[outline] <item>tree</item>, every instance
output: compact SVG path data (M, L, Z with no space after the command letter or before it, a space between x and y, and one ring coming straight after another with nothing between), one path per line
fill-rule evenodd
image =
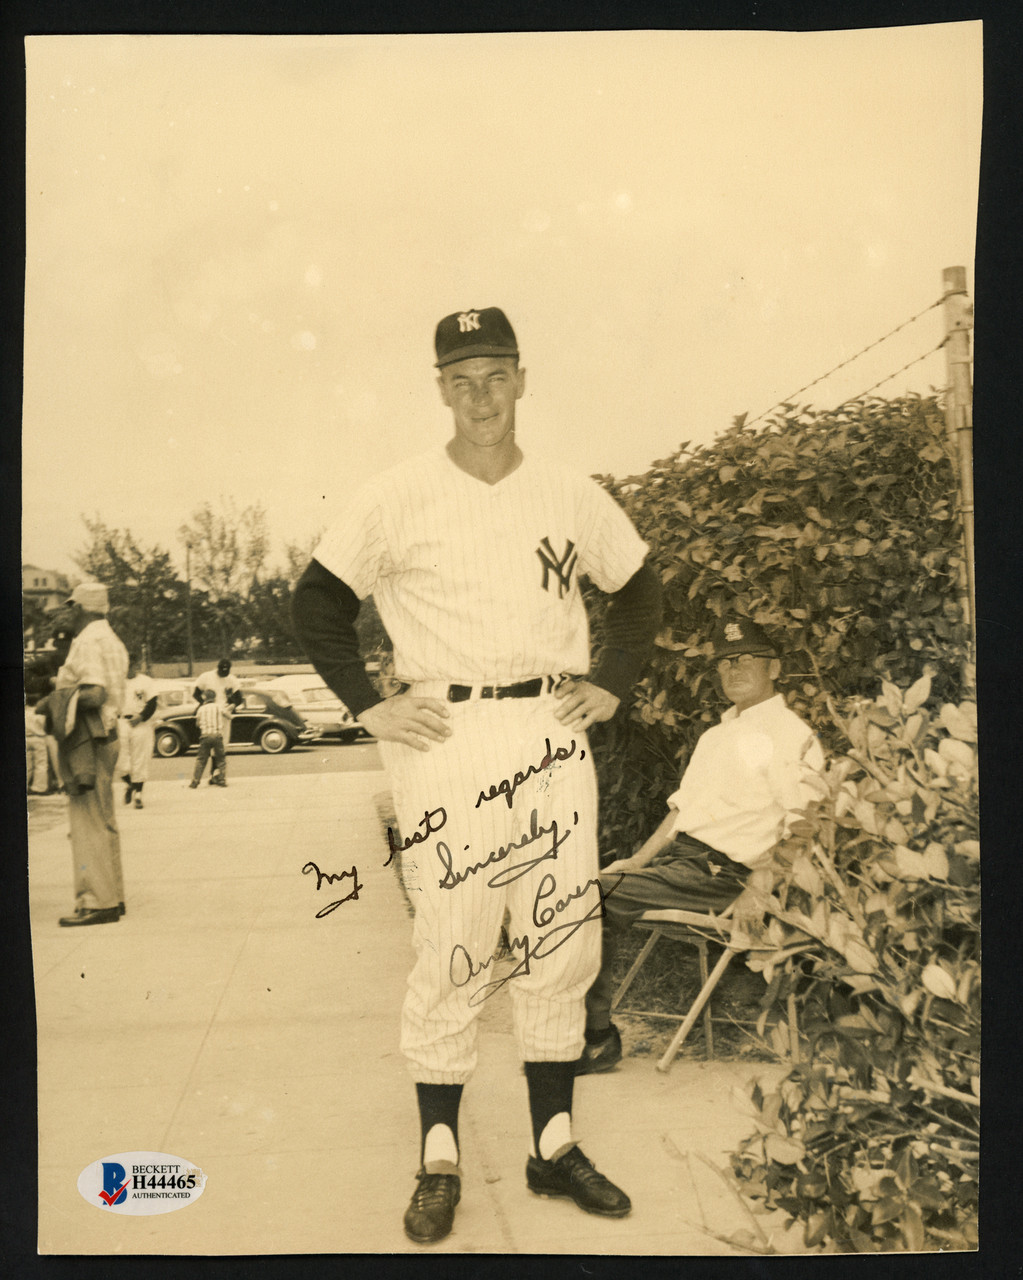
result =
M129 529L112 529L97 515L91 519L82 515L90 540L73 558L86 576L107 585L110 595L110 622L129 650L145 654L149 661L164 659L185 648L184 588L171 563L169 553L158 546L143 547Z
M204 590L214 610L219 650L226 655L231 653L236 641L250 635L249 620L254 591L258 588L260 574L265 568L269 545L265 510L259 505L247 506L239 512L231 499L221 499L221 510L216 512L208 501L195 508L190 521L180 526L179 537L188 550L192 577Z

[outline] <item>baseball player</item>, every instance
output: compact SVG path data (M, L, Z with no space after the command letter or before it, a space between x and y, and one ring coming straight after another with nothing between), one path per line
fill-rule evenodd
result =
M476 1017L483 1002L507 984L528 1087L532 1133L526 1185L538 1195L569 1197L587 1211L619 1218L631 1209L629 1197L594 1168L572 1139L571 1118L575 1064L583 1048L584 997L599 967L602 900L596 845L596 784L586 729L611 717L638 677L660 618L660 580L644 562L647 548L617 504L594 481L523 456L515 438L515 409L526 387L515 334L502 310L488 307L445 316L434 334L439 390L455 424L452 440L377 477L346 502L346 514L328 530L295 590L295 627L316 670L380 744L394 793L406 879L415 886L415 960L402 1013L401 1044L416 1086L421 1126L420 1169L403 1225L411 1240L429 1244L449 1234L461 1191L458 1114L461 1092L476 1066ZM372 594L394 647L399 693L383 701L366 675L353 630L361 599ZM604 651L591 674L587 616L579 585L583 574L610 595ZM512 965L506 976L496 975L493 964L506 909Z
M199 676L193 690L193 696L199 709L206 699L204 695L207 690L213 690L216 702L220 708L224 719L224 742L230 742L231 721L235 710L243 705L244 696L236 678L231 675L232 664L228 658L220 658L215 670L206 671Z
M119 769L125 783L124 804L131 804L133 796L135 809L143 809L142 791L149 774L150 760L153 754L154 734L153 716L157 705L157 691L151 679L141 671L137 653L130 653L124 704L119 725L120 752Z

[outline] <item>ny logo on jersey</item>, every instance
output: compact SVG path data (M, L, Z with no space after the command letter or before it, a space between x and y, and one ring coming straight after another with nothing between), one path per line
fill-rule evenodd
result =
M463 333L478 330L480 329L479 314L475 312L465 312L458 315L459 331Z
M559 598L563 598L565 593L571 586L571 576L576 564L577 557L574 553L575 544L569 539L564 553L559 559L552 547L548 537L544 537L536 551L543 567L543 590L550 590L550 576L553 571L557 576Z

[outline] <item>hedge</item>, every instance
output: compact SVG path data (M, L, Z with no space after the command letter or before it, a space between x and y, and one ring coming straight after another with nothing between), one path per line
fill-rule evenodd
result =
M840 744L827 704L856 695L873 697L882 679L905 688L928 673L935 698L955 703L963 696L968 637L958 590L962 566L953 464L949 457L943 416L935 398L908 397L892 401L871 400L824 413L789 407L756 432L738 420L709 446L685 444L642 477L598 478L623 506L651 548L650 558L663 583L665 615L652 658L630 704L600 733L601 845L605 857L631 848L654 828L700 734L726 707L709 660L711 633L721 616L738 611L764 626L785 650L780 690L829 747ZM604 609L598 592L589 599L595 642L599 644Z

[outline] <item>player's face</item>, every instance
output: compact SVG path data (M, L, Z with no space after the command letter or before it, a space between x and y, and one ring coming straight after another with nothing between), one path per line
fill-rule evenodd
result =
M723 693L741 712L774 696L774 682L780 673L780 664L777 659L747 654L740 654L720 659L716 665Z
M524 394L525 370L518 368L514 359L507 357L478 357L450 364L441 370L438 383L443 401L452 410L457 437L464 443L482 449L493 448L512 438L515 422L515 403Z

